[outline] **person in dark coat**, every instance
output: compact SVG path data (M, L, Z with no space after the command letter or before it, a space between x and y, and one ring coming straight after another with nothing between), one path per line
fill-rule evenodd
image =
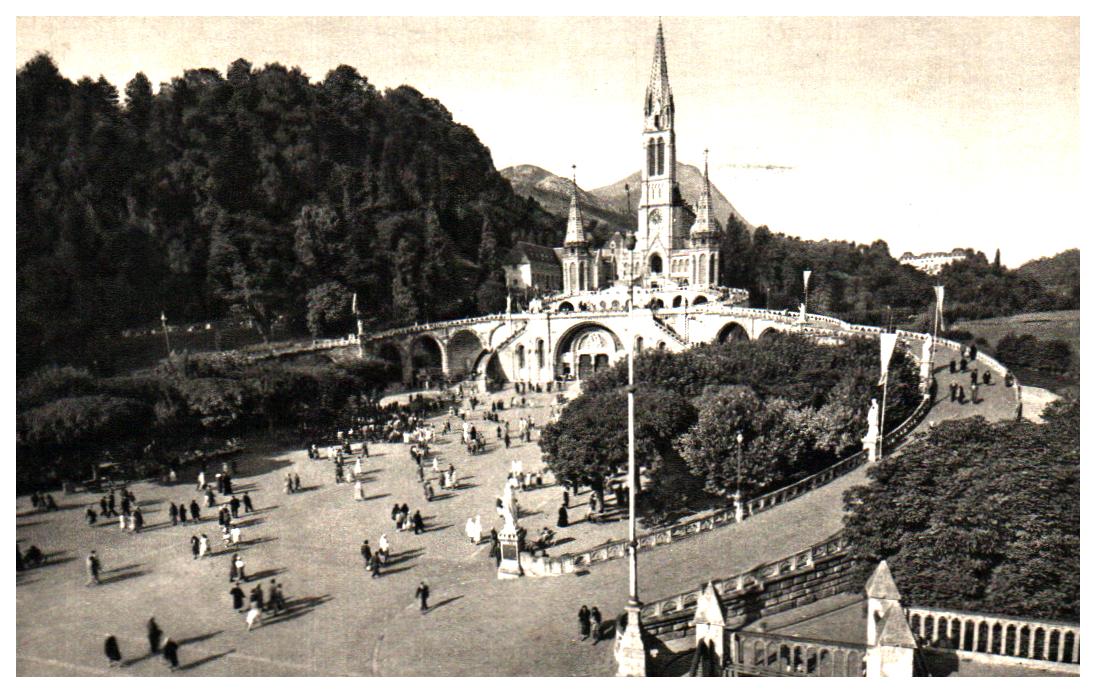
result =
M245 512L250 513L254 513L254 508L250 497L246 491L242 498L243 505Z
M566 528L568 525L568 519L567 508L566 504L561 504L558 510L557 523L557 527L562 528Z
M230 591L230 595L232 598L233 609L238 612L242 610L244 606L244 600L245 596L243 591L240 586L239 582L237 580Z
M86 509L85 515L88 525L94 525L97 520L97 516L95 510L91 507Z
M976 344L971 344L969 351L969 355L971 362L975 361L977 356L978 350Z
M419 510L416 510L412 518L413 533L417 535L425 532L424 521Z
M381 571L381 564L379 556L377 554L373 554L369 560L369 566L371 574L371 578L375 578L380 577Z
M294 473L293 478L293 484L295 492L301 492L301 484L299 474Z
M977 368L971 370L971 385L973 386L978 384L978 372Z
M160 644L162 635L162 631L156 622L154 617L151 617L147 624L147 635L149 643L150 653L152 656L160 652Z
M196 500L192 500L189 508L191 517L194 522L200 522L200 508Z
M368 539L365 539L362 544L360 550L363 560L365 568L369 570L372 557L372 551L368 541Z
M122 658L116 637L111 634L107 634L104 643L104 653L108 660L110 667L114 667L121 666L121 660Z
M967 371L967 368L968 362L966 358L961 358L959 363L960 371L965 372Z
M178 668L179 664L178 652L179 646L174 640L168 638L163 646L162 653L164 659L170 670L174 671Z
M425 613L428 609L429 588L425 580L422 580L416 590L415 595L420 601L420 612Z
M585 640L589 638L591 629L590 611L586 605L582 605L578 613L578 618L581 637L581 640Z
M982 380L983 384L987 386L991 384L991 374L988 369L983 372Z
M179 521L183 524L187 524L187 509L186 504L180 503L178 507Z
M172 526L177 526L179 519L179 508L171 501L168 513L171 521Z
M241 505L241 501L233 495L230 500L229 505L230 505L231 513L232 518L239 518L239 510Z
M591 629L593 637L593 644L600 642L601 636L602 615L596 606L591 609L590 615L591 619Z
M194 559L197 559L199 555L199 547L200 541L197 536L193 535L190 540L192 554Z
M143 513L139 507L134 510L133 520L134 524L133 526L135 532L140 532L144 526L144 522Z
M226 474L224 478L224 488L223 495L232 495L232 483L231 476Z

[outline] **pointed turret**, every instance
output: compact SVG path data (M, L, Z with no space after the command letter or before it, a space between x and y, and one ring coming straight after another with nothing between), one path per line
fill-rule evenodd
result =
M573 167L573 183L568 220L564 244L567 248L581 246L586 247L589 242L588 238L584 231L583 217L578 202L578 197L577 178Z
M710 184L708 174L708 152L706 148L704 163L704 181L696 209L696 218L690 230L690 236L697 241L705 241L719 234L722 230L718 221L711 217Z

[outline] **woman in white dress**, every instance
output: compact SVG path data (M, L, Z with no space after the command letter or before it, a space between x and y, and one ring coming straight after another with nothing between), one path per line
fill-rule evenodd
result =
M210 550L209 539L205 534L201 534L199 538L199 558L202 558L209 554Z
M482 524L480 515L476 514L473 525L472 543L478 545L482 538Z
M354 492L356 501L364 501L364 491L362 482L360 479L355 481L355 488Z

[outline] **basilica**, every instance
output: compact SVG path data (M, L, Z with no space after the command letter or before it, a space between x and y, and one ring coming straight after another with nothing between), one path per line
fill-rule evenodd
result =
M747 299L745 292L720 287L720 245L723 229L712 215L707 165L705 160L704 186L694 206L682 198L676 175L675 105L668 75L663 29L659 22L650 76L643 104L642 146L645 157L642 165L634 248L629 250L625 237L617 231L598 248L584 226L577 185L573 182L564 246L550 250L529 244L518 244L505 268L509 287L528 287L551 295L542 302L546 310L564 311L573 310L620 309L631 300L655 307L677 307L712 301L742 305Z

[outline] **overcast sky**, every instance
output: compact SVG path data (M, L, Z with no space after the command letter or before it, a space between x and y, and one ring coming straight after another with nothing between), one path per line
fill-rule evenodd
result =
M750 222L807 239L886 240L895 255L970 246L992 255L997 246L1009 266L1081 244L1080 28L1073 18L664 18L669 74L675 97L679 161L700 165L704 148L709 148L714 182ZM235 58L299 66L315 81L342 62L354 66L379 88L409 84L442 102L491 149L497 168L529 162L566 176L576 163L580 185L589 189L612 183L640 167L641 104L652 57L656 18L208 18L18 18L16 37L17 67L41 50L51 53L66 77L103 76L121 88L139 70L157 84L196 66L224 70Z

